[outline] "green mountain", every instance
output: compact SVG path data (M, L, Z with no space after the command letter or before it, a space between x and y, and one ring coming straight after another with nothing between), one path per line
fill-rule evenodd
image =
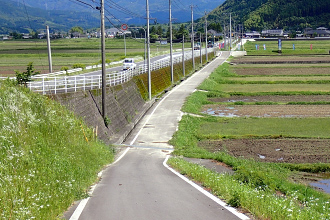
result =
M50 26L51 30L65 30L67 31L71 28L75 26L80 26L85 28L92 28L100 26L100 20L99 13L96 11L95 13L66 11L61 11L57 10L47 11L41 9L29 7L22 4L18 4L11 1L4 0L0 0L0 34L9 33L15 31L22 33L28 33L32 30L36 31L40 29L45 29L46 24Z
M265 29L276 29L276 28L288 30L301 30L307 27L318 27L322 26L326 27L330 27L330 0L228 0L208 14L208 19L212 22L220 23L223 25L224 22L229 23L229 13L232 13L232 24L244 24L244 30L255 30L259 31Z

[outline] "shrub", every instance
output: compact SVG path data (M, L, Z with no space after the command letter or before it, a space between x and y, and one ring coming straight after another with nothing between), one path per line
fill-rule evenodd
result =
M16 75L16 78L17 84L24 85L26 86L27 84L27 82L31 81L31 78L33 75L40 74L40 72L35 72L35 70L33 66L33 62L30 62L27 66L27 71L21 73L20 71L15 71Z
M77 63L75 65L74 63L72 67L75 69L78 68L82 68L83 70L87 67L86 66L85 64Z

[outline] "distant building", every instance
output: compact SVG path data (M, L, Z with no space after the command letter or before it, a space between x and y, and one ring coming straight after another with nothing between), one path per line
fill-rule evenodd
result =
M320 27L315 30L314 30L310 28L306 28L305 31L304 35L307 37L330 37L330 32L327 28L323 27Z
M284 35L284 33L283 29L275 29L273 30L264 30L261 32L261 36L264 37L280 37Z
M33 37L29 34L25 33L23 33L22 38L25 39L30 39Z
M113 38L118 35L122 36L125 32L125 35L131 34L131 31L124 31L124 33L121 29L115 28L109 28L111 29L106 29L105 32L105 36L108 38ZM101 37L101 32L99 31L97 32L96 33L96 37Z
M2 39L3 40L8 40L12 39L12 37L8 35L4 35L0 36Z
M261 34L259 32L255 31L251 32L248 32L242 35L245 37L248 38L260 38Z
M219 37L222 36L222 33L218 33L217 31L211 29L207 31L208 33L209 34L215 37Z

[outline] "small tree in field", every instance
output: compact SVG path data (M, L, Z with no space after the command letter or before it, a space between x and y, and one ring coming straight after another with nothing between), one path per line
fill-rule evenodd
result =
M27 82L31 81L31 78L33 75L40 74L40 72L35 72L35 70L33 66L33 62L30 62L27 66L27 70L24 72L22 72L15 70L16 76L16 80L19 85L22 85L27 86Z

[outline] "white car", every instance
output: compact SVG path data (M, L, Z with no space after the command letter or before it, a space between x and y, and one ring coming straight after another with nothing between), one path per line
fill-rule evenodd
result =
M134 63L134 59L132 58L126 58L123 63L123 70L134 69L136 68L136 64Z

